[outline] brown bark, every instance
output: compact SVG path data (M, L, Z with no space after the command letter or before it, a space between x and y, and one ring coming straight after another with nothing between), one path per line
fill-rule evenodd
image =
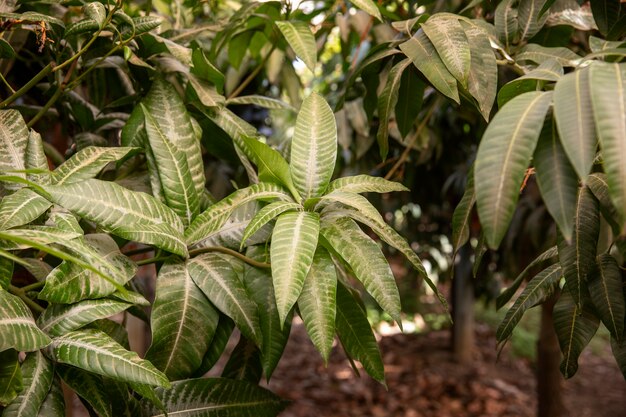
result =
M537 398L538 402L537 417L559 417L565 415L562 393L562 377L560 373L559 367L561 359L561 354L556 334L553 325L553 310L558 294L554 294L541 308L541 325L539 337L537 344Z

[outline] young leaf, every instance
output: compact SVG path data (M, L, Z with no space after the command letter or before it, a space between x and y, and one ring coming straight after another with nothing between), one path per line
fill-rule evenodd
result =
M218 321L218 314L202 292L196 285L189 275L185 263L166 263L161 268L158 273L155 299L151 316L152 342L146 354L145 358L167 375L170 380L178 380L187 378L198 369L215 331Z
M42 404L52 384L53 376L53 365L44 356L40 351L35 351L27 355L25 360L21 366L24 388L19 394L7 407L3 412L3 416L29 417L37 415Z
M50 343L50 338L37 327L30 311L21 299L9 293L3 289L0 289L0 352L13 347L16 351L34 351L42 348L46 346Z
M601 320L616 341L621 341L623 336L626 307L623 292L623 286L620 268L614 257L608 254L601 254L597 260L597 268L595 268L588 274L588 287L592 302Z
M388 139L389 121L393 110L397 103L399 90L401 83L402 75L411 63L410 59L406 58L394 66L389 73L387 78L387 82L383 90L378 99L378 106L379 126L377 134L377 138L381 159L385 160L389 149Z
M488 121L496 97L498 84L498 71L496 59L490 43L488 35L484 29L477 25L468 23L464 21L459 21L462 27L468 42L471 47L471 58L468 76L468 91L476 100L479 109L484 119Z
M299 297L303 287L305 279L311 266L317 245L319 233L319 214L310 212L288 212L279 216L275 225L271 243L271 250L272 278L274 286L277 307L281 323L285 322L289 312Z
M266 224L284 212L298 210L303 207L299 204L291 202L278 201L270 204L262 208L250 221L244 232L244 234L241 240L240 249L243 247L248 238L252 236Z
M7 196L3 197L0 203L0 230L24 225L36 219L53 205L44 198L27 188L23 188Z
M60 185L80 182L86 179L94 178L105 166L112 162L121 160L131 153L137 150L136 148L124 147L102 147L91 146L82 149L61 165L52 172L52 182L56 185Z
M17 351L13 349L8 349L0 353L0 406L4 407L8 404L12 402L23 389L23 379Z
M25 165L26 169L32 169L41 170L43 173L27 173L27 179L36 183L47 184L50 182L48 161L44 151L42 139L40 134L31 129L29 133L25 156Z
M304 101L298 114L291 146L291 173L293 181L302 198L319 197L326 189L335 166L337 151L337 134L335 117L331 109L324 99L318 93L312 93Z
M306 22L300 21L293 21L289 22L285 21L276 21L275 23L295 53L306 65L313 73L317 62L317 48L314 36Z
M334 264L328 251L322 247L318 247L298 301L298 307L306 329L313 343L322 356L327 365L334 340L336 315L336 298L337 276Z
M262 346L262 340L257 307L247 294L244 286L231 264L221 255L214 253L205 253L194 258L187 263L187 269L194 282L205 295L219 310L233 319L242 333L249 339L254 341L258 346Z
M171 386L167 377L155 368L150 362L140 359L136 353L125 349L119 344L102 331L91 329L84 329L71 332L59 337L55 338L47 349L52 359L57 362L74 366L99 375L107 376L114 379L131 382L136 382L165 387Z
M487 128L478 148L475 165L475 183L482 185L477 188L476 195L479 218L484 229L487 242L491 248L497 248L505 234L514 211L519 195L519 190L542 128L544 119L552 98L552 92L530 92L521 95L512 100L498 112Z

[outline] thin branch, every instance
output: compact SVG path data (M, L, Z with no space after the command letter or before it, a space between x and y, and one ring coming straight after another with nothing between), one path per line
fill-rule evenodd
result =
M26 296L25 292L21 289L12 285L9 285L8 289L10 293L18 297L35 312L39 314L42 313L45 309L37 303Z
M54 67L54 63L49 63L36 75L26 84L6 99L0 103L0 109L7 107L9 105L27 92L52 71Z
M263 68L265 64L273 52L276 47L276 43L274 43L271 48L269 52L262 60L256 68L246 78L228 97L228 100L238 96L247 86L258 74Z
M272 266L268 263L260 262L250 258L234 250L222 247L206 247L189 251L190 257L204 253L214 252L218 252L226 254L237 258L254 267L268 269Z
M20 290L24 292L25 293L29 291L37 290L37 289L41 288L45 285L45 281L41 281L30 284L20 288Z

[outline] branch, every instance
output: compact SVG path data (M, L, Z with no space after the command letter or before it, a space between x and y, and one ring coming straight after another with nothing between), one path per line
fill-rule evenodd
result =
M223 253L237 258L250 265L254 267L268 269L272 266L268 263L260 262L250 258L234 250L222 247L206 247L189 251L190 257L196 255L203 254L201 253L218 252Z

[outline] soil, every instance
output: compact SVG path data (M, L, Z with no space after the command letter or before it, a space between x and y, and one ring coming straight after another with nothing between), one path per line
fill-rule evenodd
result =
M269 388L284 398L290 399L292 403L280 417L343 417L356 416L391 417L395 416L414 417L530 417L536 414L536 400L533 365L527 360L513 357L506 348L497 362L494 333L486 326L477 325L476 344L472 366L461 366L455 362L449 348L449 332L442 331L425 334L398 334L380 338L380 344L385 364L387 388L370 378L362 370L360 378L356 376L340 347L335 347L327 368L309 340L302 325L294 324L291 337L285 353L269 384ZM592 353L588 348L581 357L578 373L571 379L563 382L566 412L567 417L615 417L626 416L626 383L607 346L607 351Z

